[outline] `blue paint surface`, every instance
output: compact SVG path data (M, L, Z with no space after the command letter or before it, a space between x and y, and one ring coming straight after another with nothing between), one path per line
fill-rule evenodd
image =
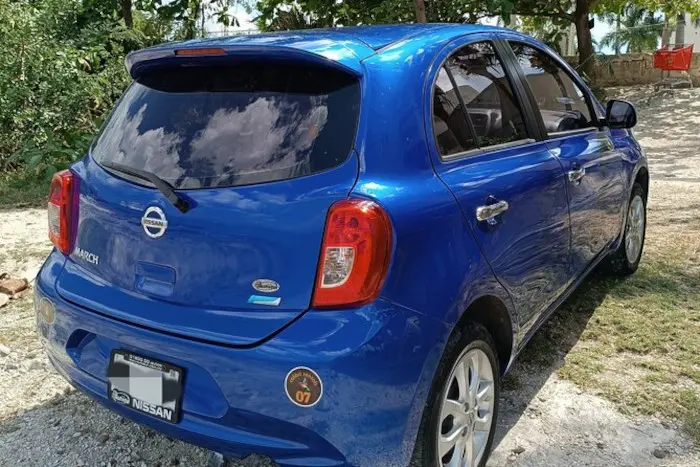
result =
M57 305L54 325L36 321L53 365L73 384L114 411L175 437L236 456L258 451L286 466L407 466L436 369L450 333L471 304L485 297L500 302L507 313L510 356L502 356L504 370L543 320L619 240L632 182L647 160L630 132L602 130L553 140L537 135L530 144L450 161L440 160L432 133L430 88L442 60L458 47L472 41L514 37L543 48L531 38L501 29L471 25L401 25L298 32L201 40L155 47L130 55L128 63L134 77L174 59L174 49L190 47L223 47L228 55L215 60L234 60L239 56L307 61L341 69L358 77L363 95L353 154L335 168L306 177L241 187L187 190L193 210L182 215L156 190L129 182L102 169L89 155L70 169L81 179L77 246L100 256L99 266L53 251L37 277L37 298L48 297ZM328 206L349 196L377 201L390 216L394 237L390 268L378 300L359 308L321 312L310 307ZM182 367L186 371L182 421L174 426L107 401L106 370L110 353L116 347ZM300 366L312 368L323 379L324 397L312 408L295 407L285 396L284 379L290 369ZM139 220L148 206L159 206L168 218L168 232L160 239L150 239L143 231ZM473 213L491 197L509 200L510 208L493 226L477 221ZM278 282L284 298L275 308L261 302L276 298L255 295L251 283L262 276ZM587 164L591 177L573 188L565 176L574 162Z

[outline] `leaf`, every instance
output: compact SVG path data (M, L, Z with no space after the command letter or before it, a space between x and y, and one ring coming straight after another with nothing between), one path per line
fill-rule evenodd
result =
M36 154L30 158L27 164L30 169L36 168L42 160L44 156L43 154Z
M47 165L45 169L44 174L46 180L50 180L53 176L58 170L55 166L51 165Z
M66 148L62 148L55 151L57 153L63 154L73 158L75 157L76 151L73 149Z
M79 64L83 66L83 67L86 71L91 72L93 68L92 63L84 58L79 58L78 61Z

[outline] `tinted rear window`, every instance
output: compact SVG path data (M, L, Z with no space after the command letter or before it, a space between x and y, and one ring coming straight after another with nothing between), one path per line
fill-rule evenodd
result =
M98 162L109 161L152 172L178 188L187 189L234 186L294 178L323 171L338 165L348 157L353 144L359 111L360 93L358 79L327 67L279 63L250 63L227 66L198 66L161 69L142 78L127 90L92 149L93 156Z

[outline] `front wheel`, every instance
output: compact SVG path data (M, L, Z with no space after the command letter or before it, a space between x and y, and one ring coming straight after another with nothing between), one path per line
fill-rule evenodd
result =
M500 390L499 369L492 339L486 329L473 322L451 338L439 367L424 413L414 451L411 467L483 467L490 453L495 432Z
M610 259L608 268L611 273L622 276L634 273L638 268L641 258L644 244L646 227L646 194L640 183L635 183L633 187L628 209L627 218L624 235L621 243L618 248L612 255Z

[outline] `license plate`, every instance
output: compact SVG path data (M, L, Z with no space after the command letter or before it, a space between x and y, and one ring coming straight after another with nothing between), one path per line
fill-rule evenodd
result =
M179 423L184 372L182 368L163 362L140 356L124 350L114 350L111 355L108 371L108 395L109 399L132 409L171 423Z

